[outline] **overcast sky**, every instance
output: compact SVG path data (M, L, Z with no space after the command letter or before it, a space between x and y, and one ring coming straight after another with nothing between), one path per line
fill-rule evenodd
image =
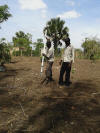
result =
M37 38L43 38L43 29L46 24L46 22L52 18L58 17L58 16L66 22L65 26L68 26L72 45L76 48L80 48L81 46L82 41L85 37L96 36L99 38L100 38L100 0L0 0L0 5L2 5L6 4L9 6L10 10L9 10L13 17L9 18L9 20L1 24L0 34L0 38L3 37L5 37L8 41L12 41L12 37L16 34L14 33L20 30L24 31L26 33L31 33L33 36L33 41L36 41Z

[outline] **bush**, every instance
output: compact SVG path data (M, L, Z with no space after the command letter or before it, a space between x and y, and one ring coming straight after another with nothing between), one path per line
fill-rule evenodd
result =
M1 43L0 46L0 65L4 65L6 63L10 63L11 61L11 57L9 48L5 43Z
M15 56L21 56L21 51L13 51L12 55Z

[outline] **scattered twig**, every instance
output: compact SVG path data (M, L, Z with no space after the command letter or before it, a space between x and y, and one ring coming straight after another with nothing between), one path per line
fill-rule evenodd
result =
M19 101L19 104L24 115L24 116L28 116L25 114L25 112L21 103Z

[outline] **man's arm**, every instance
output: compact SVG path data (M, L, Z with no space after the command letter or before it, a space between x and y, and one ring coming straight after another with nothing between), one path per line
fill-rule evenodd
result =
M73 62L74 64L74 48L72 46L71 54L72 58L71 56L71 62L69 63L69 67L73 66L72 65Z
M62 49L61 52L61 59L59 63L59 65L61 65L63 61L64 57L64 49Z
M48 60L49 60L49 56L48 58L47 55L43 53L42 55Z
M72 46L72 52L71 56L72 54L71 59L71 63L74 63L74 48Z
M61 65L63 61L62 62L62 58L59 63L59 65Z
M75 57L74 52L74 48L72 48L72 60L74 64L74 59Z

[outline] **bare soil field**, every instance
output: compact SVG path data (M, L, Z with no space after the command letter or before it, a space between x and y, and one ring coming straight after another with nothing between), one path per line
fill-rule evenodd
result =
M72 84L68 87L64 86L61 88L58 84L59 74L60 68L59 63L59 59L56 59L53 68L53 75L54 81L47 84L41 82L44 78L45 75L41 76L40 73L40 65L41 65L39 57L13 57L11 63L6 65L6 72L0 72L0 133L58 133L100 133L100 61L96 61L95 63L91 63L91 61L87 60L80 60L76 59L73 65L71 74L71 78Z

